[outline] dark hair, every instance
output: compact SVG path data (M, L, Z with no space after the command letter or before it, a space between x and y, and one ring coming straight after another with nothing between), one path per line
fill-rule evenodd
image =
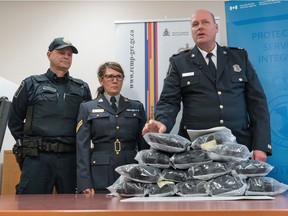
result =
M98 78L102 78L106 73L106 69L109 68L114 70L122 74L124 78L124 72L120 64L116 62L105 62L105 63L99 66L97 74L98 76ZM104 93L104 88L105 87L101 86L99 88L98 86L97 92L97 96Z

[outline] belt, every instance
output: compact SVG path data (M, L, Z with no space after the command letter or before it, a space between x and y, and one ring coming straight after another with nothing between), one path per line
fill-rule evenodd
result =
M42 145L38 146L39 151L50 152L58 153L67 152L76 152L76 146L71 144L67 144L56 142L44 142L46 141L42 142Z
M134 151L136 150L136 146L133 144L121 143L118 139L113 143L92 143L94 144L93 151L112 151L114 150L118 155L120 152L121 151L130 150Z
M36 137L35 138L31 138L25 139L24 137L23 144L23 149L29 152L30 151L33 149L41 152L65 153L63 152L76 152L76 146L71 144L66 144L58 142L55 142L43 141L42 138Z

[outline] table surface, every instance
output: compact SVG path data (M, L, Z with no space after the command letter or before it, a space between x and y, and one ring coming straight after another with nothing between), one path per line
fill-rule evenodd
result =
M193 214L193 216L200 215L229 215L234 216L239 215L246 216L251 215L255 216L256 215L262 216L267 215L283 215L288 216L288 192L280 195L275 196L275 199L269 200L248 200L212 201L194 201L156 202L121 202L121 198L98 194L93 197L88 197L82 194L77 195L67 194L28 195L0 195L0 215L9 215L8 213L15 213L10 215L17 215L17 211L21 215L25 215L24 213L30 213L26 215L33 215L32 213L42 213L53 212L51 215L60 215L60 213L74 212L75 213L91 213L86 215L115 215L116 212L118 216L124 215L127 216L131 215L135 216L135 212L138 212L136 216L147 215L154 213L158 215L172 215L176 216Z

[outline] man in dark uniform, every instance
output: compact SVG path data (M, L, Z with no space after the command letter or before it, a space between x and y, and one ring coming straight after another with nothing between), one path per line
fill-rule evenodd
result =
M76 193L76 128L77 116L80 103L87 100L91 100L91 94L88 84L79 79L72 78L68 71L71 65L73 53L77 55L78 51L67 38L61 37L53 40L48 49L47 56L50 62L50 67L45 74L30 76L23 81L13 97L8 126L16 142L13 150L21 170L20 182L16 187L16 194L43 194L52 193L55 186L57 193Z
M143 129L142 134L149 132L170 132L175 122L176 117L181 107L181 101L183 105L183 113L178 134L188 138L187 129L206 129L219 126L224 126L230 129L235 136L238 143L246 145L253 153L252 159L266 161L266 156L271 154L270 118L266 98L258 77L248 58L247 52L243 49L222 47L217 44L215 40L218 27L213 14L206 10L198 10L191 16L191 29L193 39L196 45L193 49L182 52L171 57L167 76L164 81L163 90L156 108L155 115L155 120L150 120ZM209 60L208 53L211 53L213 63L208 64ZM215 70L209 68L210 64Z

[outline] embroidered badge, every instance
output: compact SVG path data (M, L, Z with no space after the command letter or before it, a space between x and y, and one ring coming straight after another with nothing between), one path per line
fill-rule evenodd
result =
M80 120L77 125L76 129L76 133L78 133L78 131L83 124L83 120Z
M238 64L235 64L234 66L233 64L233 68L234 72L240 72L241 70L240 66Z

